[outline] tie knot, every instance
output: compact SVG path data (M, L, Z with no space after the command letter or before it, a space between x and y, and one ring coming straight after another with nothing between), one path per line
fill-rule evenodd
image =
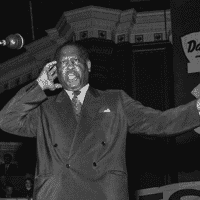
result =
M73 95L76 96L77 96L82 92L78 90L77 91L73 91Z

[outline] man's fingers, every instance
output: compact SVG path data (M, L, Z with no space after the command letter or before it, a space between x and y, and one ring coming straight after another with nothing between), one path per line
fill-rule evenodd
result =
M50 89L53 90L57 89L62 88L62 85L60 84L54 84L54 87Z
M52 80L53 80L57 77L57 73L53 74L55 75L51 75Z
M55 84L55 87L58 88L62 88L62 85L60 84Z
M46 64L46 68L50 70L57 62L58 61L53 61L51 62Z
M53 65L57 63L57 61L53 61L47 64Z

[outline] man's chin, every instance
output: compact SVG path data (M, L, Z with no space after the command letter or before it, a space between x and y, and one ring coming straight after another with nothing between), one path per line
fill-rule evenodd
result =
M68 90L77 90L81 88L81 84L80 79L76 79L78 80L74 82L74 83L69 81L65 82L65 87L64 88Z

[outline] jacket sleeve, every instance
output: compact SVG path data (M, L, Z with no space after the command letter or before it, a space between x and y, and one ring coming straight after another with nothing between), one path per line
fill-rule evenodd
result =
M18 92L4 107L0 112L0 128L4 131L13 134L21 136L30 137L36 137L36 132L39 116L38 110L37 107L43 102L47 99L47 97L43 90L40 87L37 82L38 81L34 81L27 85L25 87L18 91Z
M122 99L124 112L127 119L128 125L128 131L131 133L143 133L149 135L171 135L180 133L194 129L200 126L200 117L197 108L196 103L197 105L197 100L192 101L188 104L184 105L164 111L164 112L150 108L151 107L146 107L139 102L134 100L123 91L121 89L121 97Z

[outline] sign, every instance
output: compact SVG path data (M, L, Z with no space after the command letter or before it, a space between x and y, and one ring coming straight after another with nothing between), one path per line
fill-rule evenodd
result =
M188 34L182 37L181 36L182 45L185 55L189 61L189 63L187 63L188 69L188 73L191 73L200 72L200 32L195 32Z
M198 74L193 73L200 73L200 27L199 29L200 15L199 10L200 4L200 0L170 0L171 16L172 27L173 39L173 61L174 77L174 81L175 107L181 105L185 104L192 100L191 93L197 98L200 98L200 79L196 78ZM200 127L194 129L195 132L200 133Z
M137 200L200 200L200 181L196 182L192 182L178 183L165 186L157 188L152 188L139 190L136 192Z
M193 73L200 72L200 32L195 32L188 34L182 37L181 36L182 45L185 55L189 61L189 63L187 63L188 71L188 73ZM197 98L200 98L200 83L198 86L193 89L191 93ZM199 127L195 129L194 130L194 131L200 134L200 127Z

